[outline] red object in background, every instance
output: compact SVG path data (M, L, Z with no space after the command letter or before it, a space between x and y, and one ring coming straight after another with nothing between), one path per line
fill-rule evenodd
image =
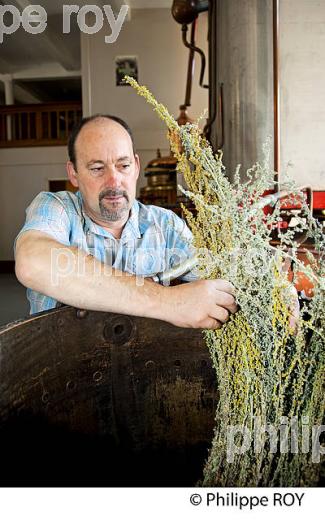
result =
M312 191L312 210L325 210L325 191L322 191ZM283 197L281 200L281 209L297 209L301 208L299 204L293 204L290 201L290 197ZM267 206L263 209L265 214L271 214L273 210L272 206ZM263 197L276 192L273 190L268 190L263 193ZM307 194L308 193L304 192L306 200L307 200Z
M278 229L287 229L289 227L289 223L285 221L280 221L282 222L278 222L274 227Z
M313 191L313 209L317 210L321 210L325 209L325 191Z
M311 206L312 211L316 214L325 209L325 191L313 191L311 196L311 194L304 191L305 198L309 206ZM314 285L310 278L302 272L300 271L296 274L295 285L298 292L304 292L307 297L312 298L314 294ZM294 204L290 201L290 196L281 198L281 209L285 210L300 209L300 206L298 202ZM305 252L298 253L298 258L305 264L309 263ZM265 215L272 214L273 210L273 206L267 206L263 208ZM282 229L288 227L288 222L284 220L276 225L277 227ZM293 279L293 273L291 267L288 272L288 278L291 282ZM268 190L263 195L264 197L275 192L274 190Z
M263 211L265 215L268 215L272 214L273 210L273 208L271 206L267 205L268 206L264 206ZM267 197L265 196L275 193L275 190L267 190L263 193L263 197Z
M297 199L293 204L293 197L292 197L288 195L281 198L281 209L285 210L296 209L300 209L301 205ZM266 215L271 214L272 214L274 206L268 205L263 208L263 210ZM263 197L266 197L267 195L274 194L276 190L268 190L263 193ZM308 197L307 192L303 191L305 199L306 200L308 204ZM325 192L318 192L320 193L324 193L324 209L325 207Z
M297 198L296 196L296 200L292 200L294 199L294 197L286 196L288 197L283 197L281 200L281 209L285 210L296 209L301 209L301 203L299 202L299 198L301 201L301 197ZM304 198L306 203L307 202L308 204L307 197L307 193L303 191Z
M300 271L296 275L295 285L296 291L300 292L304 291L305 295L309 298L312 298L314 294L314 284L307 275ZM307 258L305 253L298 253L298 257L306 266L310 263ZM288 278L291 283L293 280L293 272L290 266L288 273Z

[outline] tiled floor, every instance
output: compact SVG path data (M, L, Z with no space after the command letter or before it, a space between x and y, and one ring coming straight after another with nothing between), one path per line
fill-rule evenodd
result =
M29 316L29 304L26 295L26 289L21 285L13 274L0 274L0 326L1 326L21 318Z

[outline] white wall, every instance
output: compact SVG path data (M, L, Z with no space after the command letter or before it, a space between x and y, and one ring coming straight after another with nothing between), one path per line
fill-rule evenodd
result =
M177 118L179 114L179 105L184 103L187 71L188 51L181 42L181 26L173 20L170 9L133 9L131 15L131 22L125 22L116 43L106 44L103 37L109 33L107 27L97 34L91 35L82 34L83 107L85 115L104 112L120 116L128 122L134 133L136 145L143 167L156 156L156 150L159 146L164 154L169 154L169 147L166 137L166 128L143 98L139 97L130 86L115 87L115 56L138 56L139 82L146 85L160 101L164 103L172 114ZM192 105L188 114L195 120L208 106L208 91L198 86L200 62L197 57L192 97ZM197 44L203 48L207 58L207 13L202 13L199 18ZM146 183L142 176L139 186ZM206 73L206 83L208 78Z
M25 210L32 200L40 191L48 190L48 180L53 179L66 178L65 170L66 152L66 147L36 147L32 148L0 149L0 159L0 260L13 260L13 242L23 224L25 219Z
M325 0L280 0L280 64L281 100L281 171L285 170L289 161L294 165L288 172L301 184L310 184L315 189L325 190L325 58Z
M177 117L179 112L178 108L184 101L188 53L181 41L181 27L173 20L169 9L132 10L131 21L125 24L115 44L105 44L104 37L108 30L105 25L102 32L89 36L81 33L84 115L100 112L109 112L126 119L134 131L136 145L144 168L148 162L156 156L156 150L159 146L163 154L169 155L169 147L166 137L166 129L144 100L139 98L130 87L115 87L115 55L138 55L139 80L153 90L156 96L167 105L171 112ZM48 179L65 178L66 147L0 149L0 156L0 254L0 260L13 260L12 248L14 239L24 222L25 209L37 193L48 188ZM208 106L207 90L199 87L196 79L193 86L192 106L190 113L194 119ZM200 18L198 43L207 53L207 17L204 13ZM198 78L199 69L197 61L196 76ZM139 185L146 183L142 178Z

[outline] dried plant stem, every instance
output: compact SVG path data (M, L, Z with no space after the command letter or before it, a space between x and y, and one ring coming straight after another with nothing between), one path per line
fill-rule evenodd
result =
M135 80L127 77L126 81L150 103L167 126L172 150L178 160L178 169L183 175L188 186L186 194L195 204L195 216L185 210L188 222L193 234L195 247L209 249L209 260L203 258L199 269L202 277L229 279L237 290L237 298L240 309L221 330L205 331L205 337L215 369L220 396L216 417L215 434L207 463L204 470L203 485L232 486L293 486L317 484L321 465L314 462L312 450L305 454L302 449L304 420L308 417L310 427L323 423L325 412L325 289L324 236L318 224L304 205L299 228L306 231L314 241L318 256L317 260L311 255L312 264L306 267L296 256L297 245L294 240L294 232L280 234L280 244L275 255L270 242L272 229L280 220L280 204L276 205L273 214L266 217L258 204L262 193L274 186L274 172L268 168L267 152L263 165L257 163L247 173L248 182L241 183L238 168L233 186L226 178L221 155L215 156L208 142L202 137L196 123L180 127L164 106L158 103L147 89L138 85ZM262 433L258 447L253 443L245 450L234 449L233 458L229 452L229 434L235 427L252 433L258 421L263 434L263 426L271 425L279 432L286 422L297 423L297 439L298 453L283 450L279 441L276 450L271 450ZM302 271L314 284L314 297L309 306L301 308L296 331L290 325L290 292L292 285L282 267L286 258L295 265L295 272ZM299 198L300 194L293 182L288 180L289 189Z

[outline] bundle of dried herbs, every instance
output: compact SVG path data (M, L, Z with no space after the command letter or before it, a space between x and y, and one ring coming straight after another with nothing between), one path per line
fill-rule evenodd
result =
M255 164L247 173L246 180L241 182L239 167L233 184L226 177L221 155L214 155L210 145L202 136L198 124L189 124L180 127L164 106L158 103L146 87L140 86L131 78L125 79L145 98L167 125L171 148L178 161L178 169L184 176L189 190L185 192L195 205L195 216L184 208L188 223L193 233L195 246L201 251L199 269L201 278L221 278L229 280L235 287L240 310L219 330L204 332L216 372L220 397L217 411L214 437L208 460L204 469L203 485L231 486L310 486L319 483L321 447L319 443L320 426L324 421L325 405L325 241L321 227L313 217L293 181L286 179L286 188L302 205L302 213L294 230L304 232L313 242L317 257L308 252L309 266L298 260L294 231L279 232L279 244L276 249L270 244L272 231L281 220L279 202L275 205L273 213L265 216L261 202L263 192L274 188L274 172L270 170L267 150L264 162ZM302 306L295 324L292 319L292 287L302 271L314 284L314 295L309 304ZM294 273L293 281L289 282L287 274L282 267L290 262Z

